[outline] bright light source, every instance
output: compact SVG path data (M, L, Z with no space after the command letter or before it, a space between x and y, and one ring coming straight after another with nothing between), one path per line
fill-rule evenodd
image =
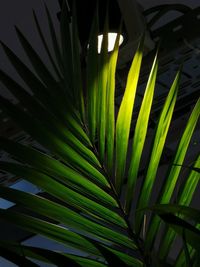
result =
M115 40L116 42L117 33L110 33L112 32L108 33L108 52L112 51L113 49L114 51ZM99 35L98 38L98 53L102 52L101 51L101 48L103 39L103 35ZM120 35L119 45L121 45L124 39L122 35Z

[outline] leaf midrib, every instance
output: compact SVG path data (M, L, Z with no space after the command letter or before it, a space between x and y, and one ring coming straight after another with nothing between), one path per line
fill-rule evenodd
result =
M123 219L127 227L126 232L129 237L137 247L139 252L140 256L143 260L145 263L145 258L143 248L142 250L142 245L140 244L141 240L135 235L131 226L129 222L128 216L126 213L122 203L121 202L118 194L113 183L108 171L102 162L101 162L97 147L95 145L92 141L90 137L89 132L85 123L83 123L83 127L92 145L91 149L99 161L101 166L100 167L102 173L106 179L110 186L110 193L112 193L112 197L114 198L117 203L118 207L117 208L119 209L120 213L118 213Z

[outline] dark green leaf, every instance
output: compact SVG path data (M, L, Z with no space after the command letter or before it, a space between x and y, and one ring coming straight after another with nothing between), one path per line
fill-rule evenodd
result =
M98 32L98 14L97 10L96 10L91 30L89 44L88 54L87 75L87 110L88 126L91 139L94 145L96 137L97 119L97 112L98 80L98 63L97 65L98 57L98 40L97 36Z
M98 255L98 252L91 243L79 235L70 231L65 228L48 222L25 215L17 213L13 211L9 210L4 210L0 209L0 213L1 219L9 222L14 224L19 227L36 234L40 234L65 245L68 247L75 248L79 250L81 250L84 245L85 250L89 253L96 254Z
M66 1L64 1L66 0L62 1L61 19L60 26L61 38L62 48L62 52L64 67L64 74L65 86L66 90L75 102L75 94L73 86L73 73L72 50L71 41L72 41L70 29L70 19L69 12Z
M8 247L4 247L4 246L2 247L0 243L0 256L17 265L17 266L32 267L38 267L40 266L36 264L29 260L24 256L14 252Z
M39 22L36 15L35 11L33 9L33 15L37 29L39 34L44 47L46 51L52 65L56 73L60 80L61 79L62 79L60 72L60 71L57 67L52 56L46 41L41 29Z
M38 196L36 196L23 192L13 189L0 186L0 197L8 200L25 207L29 209L34 212L52 219L59 223L64 224L75 232L92 239L98 239L100 243L106 244L110 244L114 243L120 245L127 246L131 246L131 240L127 236L93 222L77 213L64 206Z
M47 175L39 172L26 166L22 166L18 164L5 162L0 162L1 169L14 174L21 177L36 185L53 196L65 202L69 205L76 208L81 211L85 211L93 214L97 216L122 227L127 227L125 222L121 216L116 212L101 205L96 202L89 199L75 192L56 181Z
M48 22L49 27L51 36L51 38L54 50L57 60L58 64L59 64L60 68L62 71L63 72L64 67L63 63L63 59L61 55L61 51L59 46L57 38L53 24L51 16L49 11L48 8L45 3L44 3L46 11Z
M122 267L126 267L129 265L126 265L124 261L121 260L118 256L113 253L108 249L107 248L96 243L97 244L95 244L97 248L106 260L108 264L109 267L114 267L118 266Z
M117 204L113 197L104 191L99 187L87 179L79 173L68 167L59 161L47 155L42 153L37 150L6 139L0 136L0 148L6 151L20 161L24 162L26 164L30 165L41 172L51 175L55 179L64 184L68 187L80 193L84 194L89 197L93 196L97 198L101 202L106 203L106 205L117 207Z
M66 162L66 161L73 166L80 167L79 170L85 173L89 174L92 179L96 180L96 183L104 185L109 187L107 180L103 174L99 170L93 166L86 160L77 152L64 142L57 137L56 135L51 132L46 130L44 126L40 121L35 118L30 116L2 97L0 97L0 102L3 109L28 133L34 137L36 141L37 141L42 145L49 149L51 152L56 154Z

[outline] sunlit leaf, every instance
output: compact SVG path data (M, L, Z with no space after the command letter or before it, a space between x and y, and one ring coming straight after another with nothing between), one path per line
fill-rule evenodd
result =
M160 116L156 131L150 158L146 175L140 191L139 198L137 206L139 209L144 207L148 205L148 204L154 183L156 176L157 171L162 153L165 142L170 124L171 121L176 100L180 77L180 72L178 72L172 85L162 110ZM142 212L137 214L135 222L135 229L138 234L141 228L143 216Z
M130 166L128 176L127 188L126 197L126 210L128 214L129 212L131 207L132 197L135 187L136 180L137 180L140 161L143 149L147 131L149 119L150 112L153 98L156 79L158 66L157 57L157 55L156 55L149 78L146 88L142 103L140 110L135 128L135 131L133 141L132 153Z
M142 40L137 50L132 63L131 67L129 71L125 92L122 100L117 118L116 127L116 175L115 179L116 189L118 193L121 191L121 187L123 182L123 176L124 176L126 160L128 143L130 127L135 96L139 77L142 58L142 54L143 40Z
M108 109L107 115L106 136L106 141L107 147L106 145L107 159L107 167L110 175L112 175L113 170L114 156L115 133L115 75L116 69L119 50L119 48L120 30L119 32L116 39L114 49L110 56L109 63L108 72L107 93L107 111Z

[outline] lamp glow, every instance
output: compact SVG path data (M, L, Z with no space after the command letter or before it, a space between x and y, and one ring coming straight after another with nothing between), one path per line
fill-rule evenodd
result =
M110 32L109 34L108 32L108 52L110 52L114 50L114 47L117 36L117 33ZM98 36L98 53L102 52L101 51L101 48L103 39L103 35L102 34ZM122 35L120 35L119 44L120 45L122 44L124 39Z

